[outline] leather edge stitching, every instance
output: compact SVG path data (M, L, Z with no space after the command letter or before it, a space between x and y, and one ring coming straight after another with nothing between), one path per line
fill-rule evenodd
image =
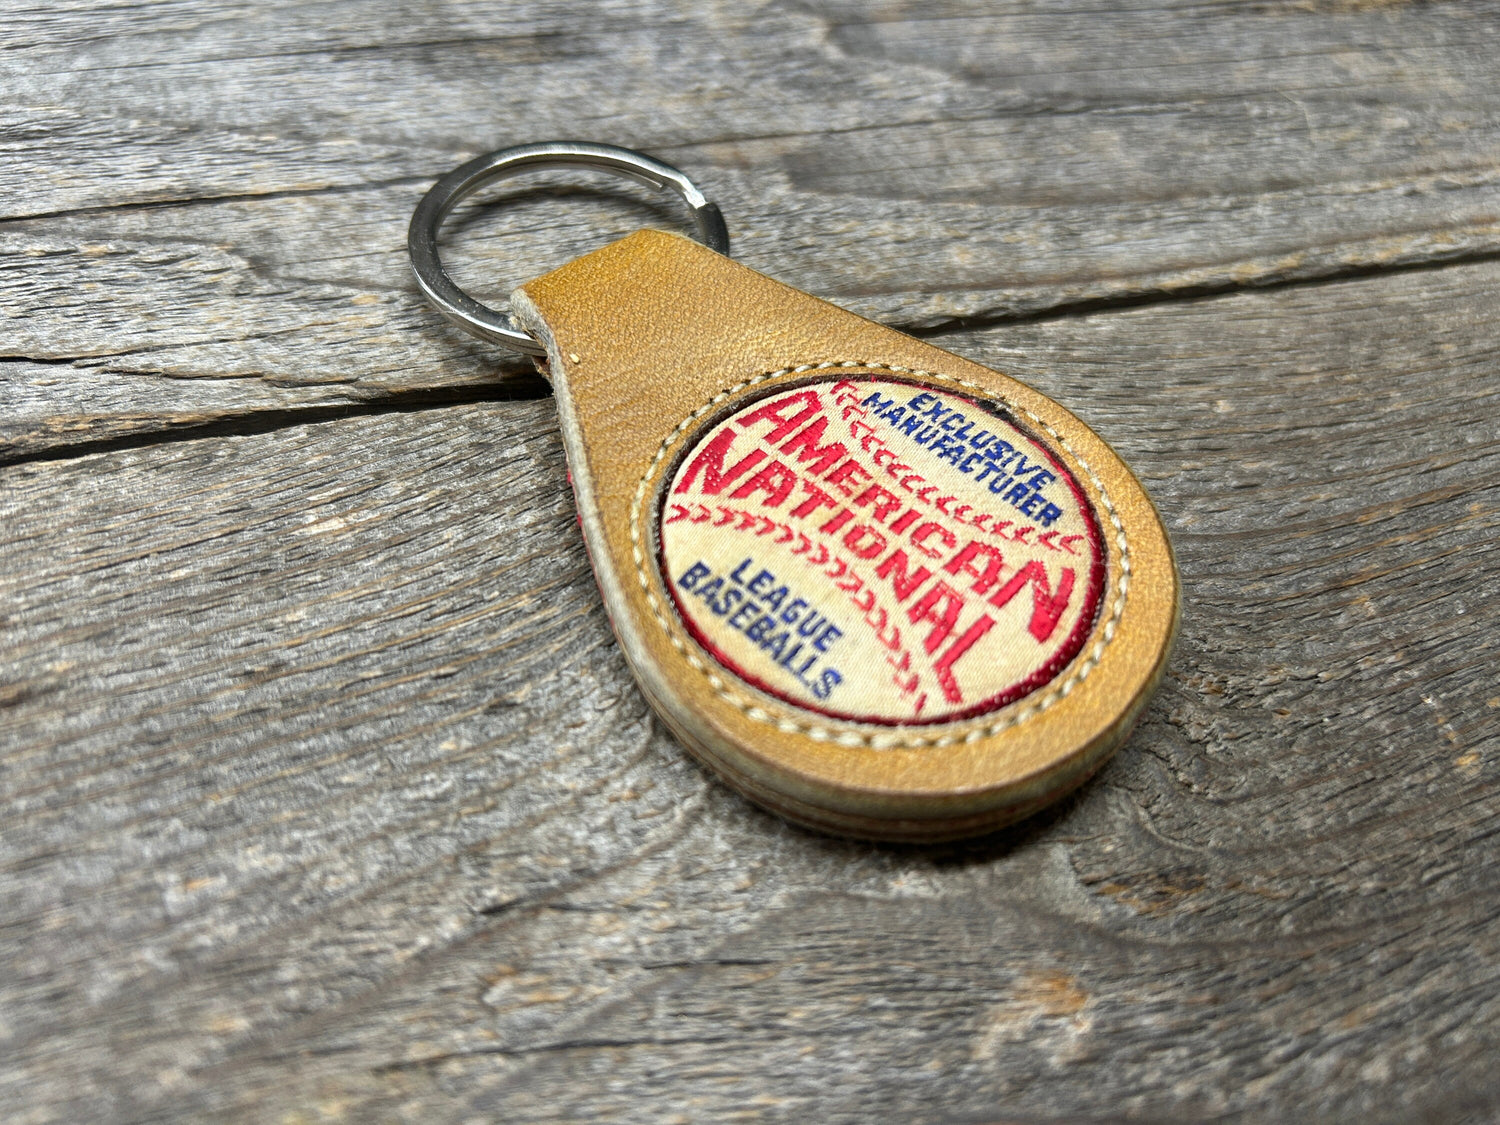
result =
M844 360L792 366L756 375L719 392L681 421L663 441L638 484L630 511L630 536L638 580L655 619L672 644L693 668L705 676L714 693L752 719L787 733L800 734L815 740L880 749L914 749L970 743L992 736L1028 720L1063 699L1094 670L1114 637L1125 606L1132 571L1127 533L1104 484L1092 466L1046 420L989 389L960 377L884 363ZM926 737L835 730L774 715L752 699L741 696L674 629L651 584L641 529L641 515L649 485L680 435L700 418L742 390L784 375L819 371L836 368L877 370L944 381L966 387L1021 414L1045 431L1081 466L1096 489L1113 528L1120 553L1119 576L1110 615L1089 654L1065 680L1015 712L998 721L955 734Z

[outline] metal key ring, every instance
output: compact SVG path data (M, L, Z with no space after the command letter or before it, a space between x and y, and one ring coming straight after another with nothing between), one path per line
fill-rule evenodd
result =
M441 178L419 202L410 224L407 240L410 258L420 289L446 318L476 335L530 355L545 355L545 349L530 335L518 328L511 316L480 303L464 292L451 278L438 258L437 235L443 221L460 201L483 186L529 168L572 167L610 171L655 188L674 190L688 206L699 240L720 254L729 255L729 236L721 213L681 171L639 152L615 146L582 142L545 142L502 149L471 160Z

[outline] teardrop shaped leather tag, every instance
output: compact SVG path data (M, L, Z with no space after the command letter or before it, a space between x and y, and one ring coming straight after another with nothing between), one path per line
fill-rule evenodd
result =
M1035 810L1084 781L1123 739L1162 673L1177 621L1178 582L1168 538L1143 488L1110 448L1067 410L1020 382L773 281L681 236L643 230L524 285L511 300L525 327L545 344L583 530L610 619L645 695L686 746L738 790L786 817L827 831L870 838L929 841L982 833Z

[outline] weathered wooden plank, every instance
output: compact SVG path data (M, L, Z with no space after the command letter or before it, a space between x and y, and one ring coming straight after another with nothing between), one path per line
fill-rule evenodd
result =
M994 841L934 853L875 848L804 835L748 807L702 775L650 720L608 635L573 523L548 401L470 404L10 466L0 477L4 831L0 836L0 1084L20 1120L295 1119L719 1120L735 1115L808 1120L1485 1119L1500 1106L1492 1060L1500 1039L1500 695L1494 675L1500 568L1500 374L1487 333L1500 301L1500 265L1488 262L961 333L952 346L1022 376L1085 415L1139 470L1173 530L1185 581L1184 631L1168 682L1123 753L1070 803Z
M768 4L464 4L411 13L394 3L213 3L10 9L1 15L0 308L6 315L4 355L44 365L0 364L8 410L0 434L10 455L258 410L377 401L394 392L451 385L489 386L516 368L487 349L442 335L408 283L400 246L413 202L434 176L476 151L522 140L581 135L648 148L688 168L726 207L746 263L886 321L909 326L1036 314L1083 305L1500 253L1500 97L1490 48L1500 17L1493 5L1160 4L957 7L834 0ZM514 280L642 221L674 222L670 209L583 203L548 199L469 235L466 277Z

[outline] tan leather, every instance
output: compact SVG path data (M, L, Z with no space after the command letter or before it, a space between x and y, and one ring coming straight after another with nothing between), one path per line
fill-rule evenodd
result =
M872 838L934 840L977 834L1028 814L1085 780L1123 739L1162 674L1177 620L1179 586L1168 538L1143 488L1107 445L1068 411L1021 383L773 281L677 235L643 230L523 286L512 298L518 318L545 344L586 542L615 631L647 697L688 748L743 793L791 819L829 831ZM708 435L746 403L818 379L823 397L844 377L888 377L1005 404L1039 434L1087 495L1102 528L1103 590L1093 623L1082 621L1078 654L1047 683L1012 703L972 717L940 722L866 722L844 719L758 686L712 655L685 626L681 590L668 591L658 556L664 531L658 511L673 510L664 492ZM796 530L783 509L766 511L781 522L765 544Z

